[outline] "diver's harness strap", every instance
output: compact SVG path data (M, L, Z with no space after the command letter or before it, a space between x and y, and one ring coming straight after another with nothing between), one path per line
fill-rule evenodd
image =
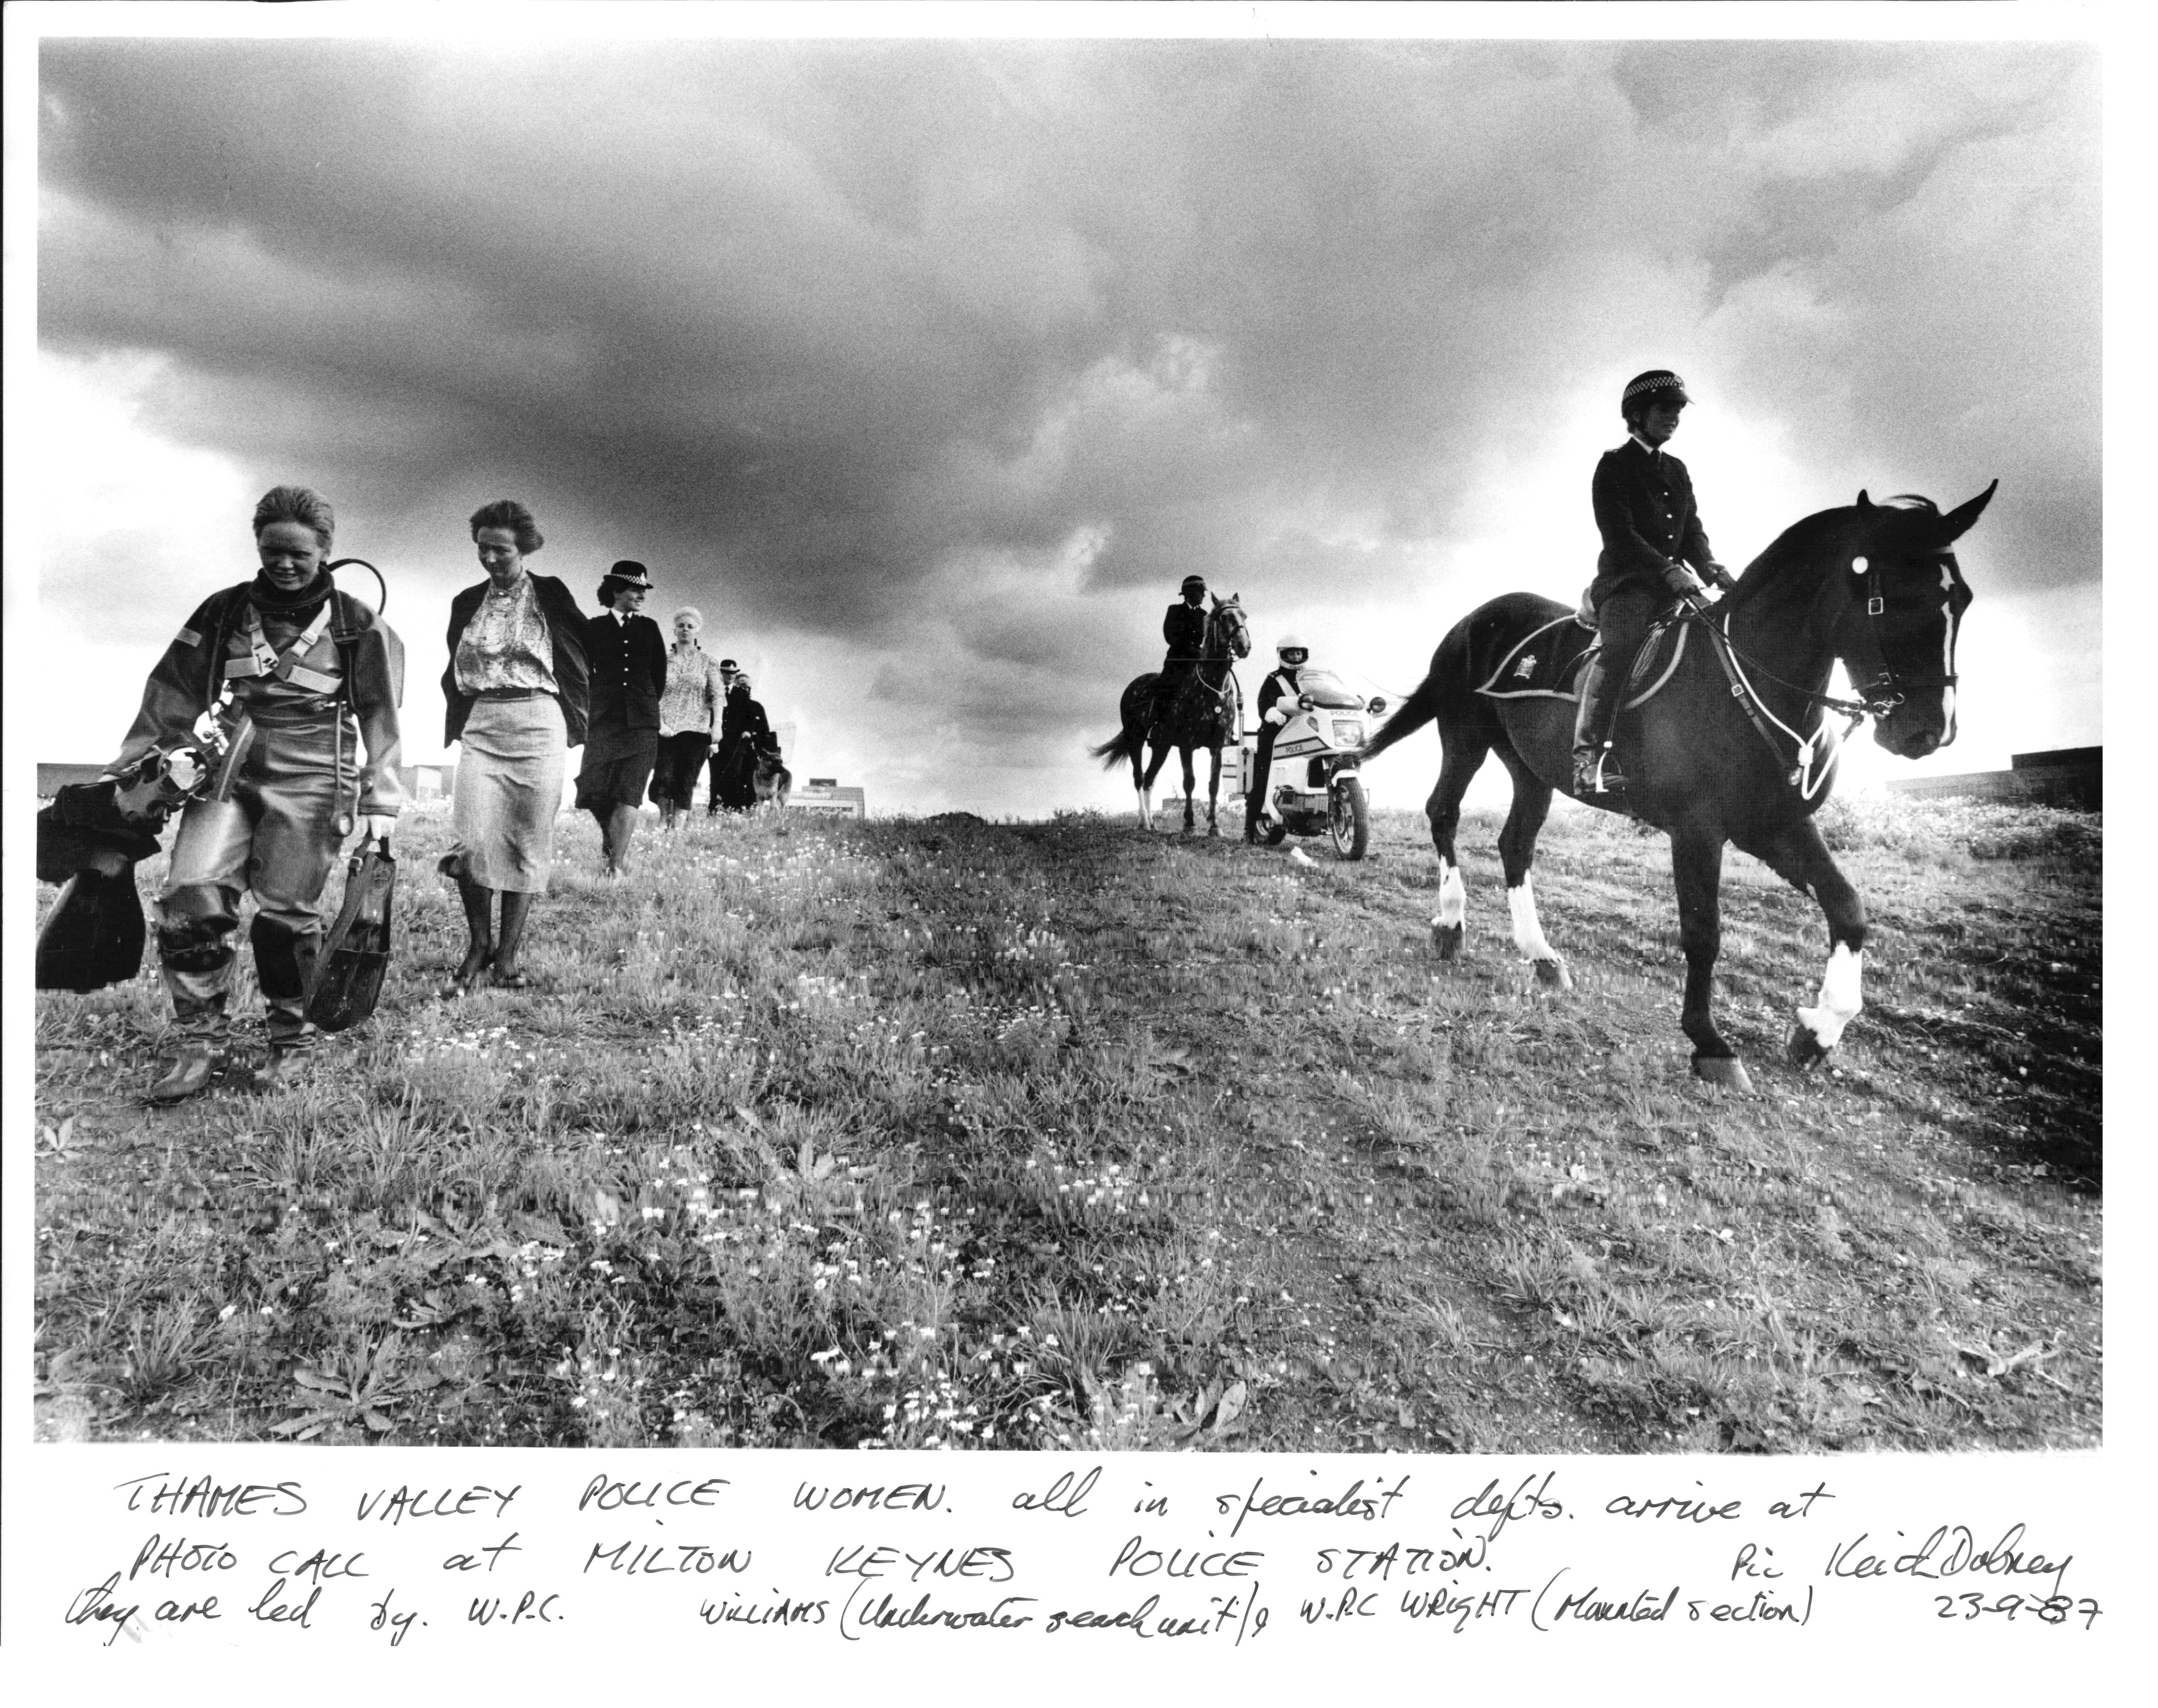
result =
M245 633L250 655L244 658L228 655L224 664L225 679L271 678L320 694L336 693L341 686L338 679L307 668L301 662L310 653L330 623L335 594L333 590L315 618L281 657L268 642L259 611L251 600L246 605Z

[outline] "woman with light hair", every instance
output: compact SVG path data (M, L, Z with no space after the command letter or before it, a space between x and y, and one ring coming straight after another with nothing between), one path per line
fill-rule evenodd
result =
M703 627L702 613L694 606L684 606L672 614L673 644L669 648L665 685L660 699L658 746L648 797L660 810L663 828L673 831L689 807L724 702L725 689L718 663L704 652L698 637Z
M251 523L261 569L252 579L210 595L180 628L147 679L137 717L107 776L126 775L152 756L189 746L197 722L230 696L224 714L236 735L217 786L190 801L181 815L156 907L157 947L175 1017L162 1072L147 1092L152 1102L170 1103L201 1091L226 1072L233 986L243 898L251 891L257 906L249 928L258 985L267 1010L268 1057L263 1083L281 1080L318 1040L306 1006L322 937L319 900L355 810L370 838L387 839L403 804L399 715L404 658L397 636L359 600L336 589L328 566L335 524L330 504L310 488L280 485L261 497Z

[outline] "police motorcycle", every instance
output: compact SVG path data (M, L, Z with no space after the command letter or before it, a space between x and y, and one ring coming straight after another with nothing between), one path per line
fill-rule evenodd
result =
M1360 860L1367 850L1370 831L1369 802L1360 775L1360 753L1367 735L1367 720L1381 716L1389 703L1382 697L1364 698L1326 669L1307 666L1298 672L1297 705L1280 727L1272 751L1265 813L1260 832L1267 846L1278 846L1290 833L1303 837L1329 835L1341 859ZM1246 753L1247 776L1256 756Z

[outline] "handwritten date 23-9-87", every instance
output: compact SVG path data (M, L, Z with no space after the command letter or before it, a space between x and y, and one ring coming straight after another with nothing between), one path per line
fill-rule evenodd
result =
M1935 1594L1939 1619L1971 1621L1985 1616L2002 1616L2012 1623L2019 1613L2027 1613L2043 1624L2057 1626L2078 1618L2088 1630L2103 1610L2093 1597L2075 1598L2058 1594L2043 1597L2026 1596L2009 1592L1988 1600L1981 1592L1968 1592L1955 1595Z

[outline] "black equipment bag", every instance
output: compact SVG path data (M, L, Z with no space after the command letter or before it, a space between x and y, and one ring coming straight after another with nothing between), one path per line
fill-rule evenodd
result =
M307 1018L324 1032L338 1032L366 1020L374 1010L388 967L391 946L391 911L396 866L385 837L371 844L364 841L350 858L342 906L322 947L309 995Z
M38 931L35 945L35 985L38 989L86 993L134 978L141 967L147 937L143 907L137 891L134 862L128 860L116 875L87 867L69 876L52 911Z
M86 993L132 979L140 970L147 934L135 876L136 862L158 851L154 828L126 813L117 804L118 784L109 782L65 786L36 818L36 874L40 880L61 885L60 895L36 935L35 984L36 988Z

